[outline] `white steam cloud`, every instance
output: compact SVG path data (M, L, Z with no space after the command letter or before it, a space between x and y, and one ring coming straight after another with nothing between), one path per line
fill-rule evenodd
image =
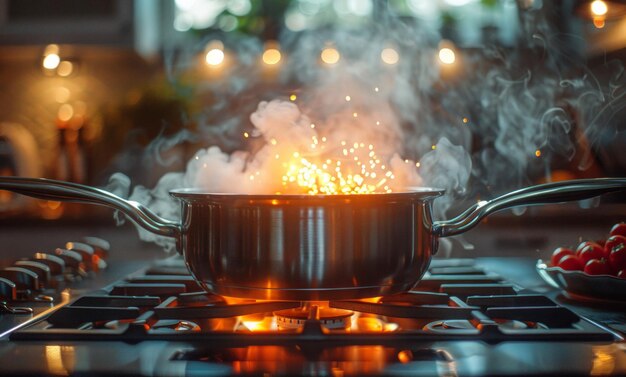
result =
M176 84L181 76L198 78L192 90L200 112L186 115L199 126L194 136L187 131L167 140L156 142L150 153L172 146L179 141L202 140L203 148L190 155L185 171L166 173L153 188L136 185L129 198L141 202L163 217L176 220L179 215L178 203L168 195L169 190L190 186L211 192L250 193L302 193L286 173L292 163L302 167L302 158L319 168L328 160L341 162L342 172L376 186L383 176L389 179L376 188L378 192L395 191L418 185L443 188L448 194L435 202L435 215L440 218L460 199L486 198L542 179L550 181L552 168L587 170L593 163L593 146L611 130L611 119L626 106L622 64L604 65L606 73L591 73L581 61L567 54L549 37L556 34L539 9L520 10L524 30L516 45L506 50L490 47L457 51L459 58L453 67L443 67L437 60L439 37L423 31L418 20L411 22L394 17L355 31L325 29L282 36L280 43L286 57L271 75L259 60L263 45L255 38L227 35L222 38L232 58L228 66L207 75L206 67L193 65L201 49L166 60L169 81ZM335 48L342 54L337 64L327 65L320 61L320 50L326 46ZM384 64L380 54L384 48L394 48L400 56L396 64ZM112 177L119 193L129 192L131 181L119 175ZM142 231L142 238L172 247L169 241ZM363 165L377 176L364 176ZM294 101L287 100L292 92L298 96Z

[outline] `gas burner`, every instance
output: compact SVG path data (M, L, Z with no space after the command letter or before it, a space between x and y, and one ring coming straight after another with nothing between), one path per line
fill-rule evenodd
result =
M190 274L183 274L184 264L180 258L174 256L89 294L84 295L64 304L33 325L10 333L11 340L95 340L102 339L135 342L150 340L164 340L229 342L234 345L259 344L297 344L302 347L309 342L315 343L322 337L328 341L354 345L394 344L400 340L481 340L495 343L510 340L522 341L584 339L589 340L612 340L614 336L543 295L526 293L496 275L466 266L440 265L437 274L431 274L422 291L415 290L388 296L365 299L322 302L274 301L260 301L220 296L203 291ZM55 255L47 254L38 259L49 263L51 276L62 276L63 259ZM21 287L14 286L4 293L12 298ZM39 267L31 266L47 280Z
M305 324L307 320L319 320L322 326L330 330L341 329L346 330L350 325L350 317L355 313L348 310L329 308L328 304L307 302L300 307L273 312L276 317L277 326L279 330L290 329L295 329L302 328Z

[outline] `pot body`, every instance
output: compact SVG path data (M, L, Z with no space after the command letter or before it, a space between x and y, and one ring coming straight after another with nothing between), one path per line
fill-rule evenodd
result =
M171 194L182 200L182 227L180 247L190 271L206 290L222 295L247 298L281 300L322 300L373 297L405 291L413 287L426 271L437 244L437 238L431 231L432 222L431 211L432 199L441 193L434 191L385 195L314 197L310 196L264 196L201 194L189 192L175 192Z
M460 234L470 229L491 213L518 206L537 205L587 199L603 194L626 190L626 178L595 178L549 183L529 187L505 194L489 201L480 201L460 215L450 220L433 222L431 216L432 199L443 194L442 190L423 188L408 192L384 194L319 196L315 195L254 195L205 193L197 190L174 190L171 195L180 199L182 204L182 223L161 218L139 203L123 199L107 191L74 183L37 178L0 177L0 188L41 199L88 203L107 206L122 212L138 225L157 235L174 238L192 274L207 291L229 296L258 299L295 300L324 300L371 297L391 294L412 288L424 274L437 247L438 238Z

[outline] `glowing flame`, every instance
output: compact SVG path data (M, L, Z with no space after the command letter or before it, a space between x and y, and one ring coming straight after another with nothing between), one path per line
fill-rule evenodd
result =
M243 326L248 330L252 332L259 331L267 331L271 329L267 325L266 321L260 320L262 321L242 321Z

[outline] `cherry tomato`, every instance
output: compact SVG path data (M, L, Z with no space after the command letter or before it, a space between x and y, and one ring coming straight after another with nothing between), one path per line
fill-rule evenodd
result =
M601 239L599 240L594 241L599 245L603 247L604 247L604 246L606 242L606 240Z
M626 237L626 223L622 222L614 225L611 230L610 233L611 236L618 235Z
M611 266L613 270L618 271L626 269L626 244L622 243L612 248L611 252L608 259Z
M612 249L621 244L626 244L626 237L618 235L613 235L615 236L610 236L607 240L604 246L605 252L606 257L608 258L612 250Z
M584 241L579 244L576 249L576 255L579 255L582 250L583 249L588 246L591 245L591 246L600 247L596 242L592 241Z
M581 271L583 270L583 265L578 257L574 255L564 255L566 256L562 257L558 263L558 267L562 268L563 270L574 271L578 270Z
M609 275L611 272L610 268L605 260L595 259L591 259L585 264L584 271L586 274L593 275Z
M605 258L606 254L604 248L597 244L590 241L583 249L576 254L584 265L591 260L596 259L600 259Z
M626 269L625 269L618 271L618 273L616 275L617 277L622 279L626 279Z
M551 262L553 266L556 266L563 256L568 255L574 255L574 251L568 248L562 247L557 247L552 254L551 258Z

